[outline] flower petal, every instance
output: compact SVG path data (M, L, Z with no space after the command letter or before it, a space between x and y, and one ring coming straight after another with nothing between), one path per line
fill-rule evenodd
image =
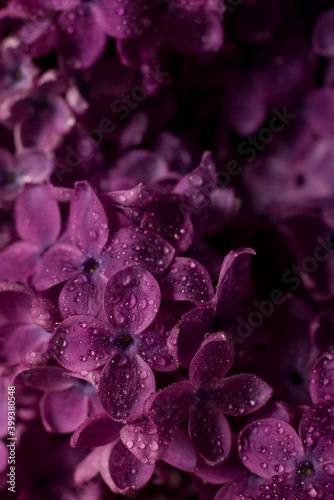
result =
M56 239L60 233L61 225L61 219L60 210L57 202L51 197L47 186L42 185L38 186L31 185L25 187L24 191L20 194L16 202L15 209L15 219L17 232L22 239L35 244L43 248L50 246Z
M170 267L160 281L160 285L162 296L170 300L188 300L200 304L208 302L214 298L214 291L212 285L211 279L205 268L201 264L194 260L186 257L176 257Z
M324 11L319 15L315 22L313 26L312 33L312 47L314 52L323 56L328 57L334 57L334 9L332 8Z
M101 462L100 472L102 477L109 487L114 493L118 493L125 494L139 489L146 485L152 476L154 471L154 466L146 465L142 464L124 445L120 439L117 442L111 445L104 450L104 456Z
M98 60L105 50L107 43L107 38L100 26L101 12L93 3L89 4L81 3L78 7L60 14L57 21L61 32L60 37L61 43L60 48L65 65L70 70L82 70L90 67Z
M165 457L171 438L171 431L167 429L159 428L152 422L139 420L124 426L121 430L120 435L122 442L141 463L150 465L154 465L159 460Z
M196 388L203 387L201 388L214 389L219 387L222 380L232 366L234 359L234 348L233 343L229 336L224 333L220 332L211 335L207 340L205 340L195 355L190 365L189 376L191 382Z
M185 367L189 367L193 358L200 346L204 338L205 333L210 331L212 327L213 317L213 313L211 309L202 307L196 307L183 315L178 326L179 330L178 339L178 359L181 365Z
M282 421L276 419L268 418L253 423L243 429L238 438L238 448L241 459L246 467L252 472L262 477L269 478L278 473L289 472L295 471L297 459L303 456L303 446L295 430L288 424Z
M116 7L107 0L101 0L100 2L103 15L101 21L101 28L111 37L118 39L125 39L139 36L151 23L150 19L147 15L147 5L143 0L133 3L132 0L119 0Z
M273 393L272 389L263 379L256 375L247 373L243 374L241 373L227 378L222 381L217 389L211 391L211 395L220 410L224 413L234 416L245 415L254 412L265 404L271 397Z
M75 192L70 205L69 226L70 235L72 243L78 247L86 255L90 253L95 256L101 252L107 241L109 233L109 229L108 220L104 209L93 189L86 181L78 181L75 186Z
M161 391L157 393L149 400L145 409L145 415L153 421L156 425L164 427L172 427L176 426L188 416L191 407L195 401L195 394L192 385L188 382L185 381L172 384L168 386Z
M104 294L104 307L106 315L111 325L116 332L125 332L137 335L150 325L157 313L160 305L160 292L159 285L151 274L139 266L129 266L114 275L108 282Z
M41 328L33 324L32 325L19 323L8 323L0 326L0 363L8 365L15 365L25 358L29 351L38 352L42 351L47 348L47 344L49 339L49 334Z
M36 290L41 291L45 290L57 284L67 280L79 274L84 257L80 251L75 247L65 243L61 243L50 248L44 255L41 261L41 267L38 273L33 280L33 284Z
M44 427L48 432L59 433L66 433L73 432L83 421L86 418L88 410L88 396L81 388L74 386L67 389L59 391L52 391L45 393L40 402L41 416Z
M176 249L179 255L187 251L192 242L194 234L191 218L189 212L182 210L182 197L174 193L170 193L161 196L158 200L150 204L143 216L141 222L141 227L145 229L150 229L158 233Z
M231 432L229 424L224 416L214 405L203 407L198 407L190 412L189 421L189 435L194 445L199 453L206 462L211 465L215 465L227 458L229 454L231 446Z
M84 316L74 316L64 320L56 329L49 343L49 350L60 364L66 368L73 371L89 371L100 367L106 362L113 348L112 341L114 337L109 326L96 319Z
M164 462L165 462L172 466L184 471L191 472L195 470L197 462L197 456L194 448L191 442L185 433L178 428L173 428L171 431L172 438L167 450L166 454L163 458Z
M63 288L59 296L59 312L62 318L64 319L71 316L80 315L86 315L98 319L102 321L105 320L105 314L103 308L103 294L105 286L105 282L101 279L99 275L94 276L90 279L81 273L78 277L70 279Z
M311 398L314 404L324 402L334 401L334 354L330 353L325 353L319 358L313 367L310 376L310 383L309 387Z
M34 388L43 391L55 391L67 389L73 386L75 380L70 374L59 367L53 366L40 366L33 369L24 371L19 374L19 378L26 386Z
M139 264L157 278L161 276L168 267L173 258L175 252L172 246L160 236L152 231L136 227L126 227L115 233L108 246L107 250L119 265L119 269L132 264Z
M50 176L52 172L53 165L51 155L44 151L31 151L27 150L22 152L17 158L17 174L21 184L25 183L39 184L46 180Z
M99 383L99 397L102 405L106 412L115 420L125 422L132 421L141 416L144 403L155 390L155 379L152 371L148 365L137 355L130 358L120 352L113 352L108 362L103 369Z
M238 250L229 252L225 258L222 264L216 292L216 307L217 315L224 318L230 314L235 309L235 305L243 294L248 291L249 283L250 279L249 276L250 260L252 255L255 255L255 251L250 248L239 248Z
M99 413L88 418L76 429L71 438L70 444L74 447L93 448L105 445L113 442L120 438L120 431L123 425L123 424L114 421L106 413Z
M138 352L145 361L156 371L172 371L178 369L177 354L177 340L178 332L177 328L172 328L175 324L175 318L173 314L166 313L160 316L159 316L144 330L140 336L140 347Z
M40 248L36 245L32 243L19 241L7 246L7 248L0 253L1 266L0 271L0 281L8 280L24 282L30 276L33 274L37 266L40 253Z
M328 462L333 462L334 450L333 432L334 426L334 404L332 401L328 403L321 403L310 407L308 411L304 413L300 423L300 433L301 439L305 447L305 451L312 451L313 456L316 457L319 463Z

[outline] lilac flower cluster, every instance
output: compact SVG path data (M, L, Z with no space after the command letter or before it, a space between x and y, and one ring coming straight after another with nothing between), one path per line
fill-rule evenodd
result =
M60 0L4 0L0 2L1 43L0 66L0 495L2 500L109 500L126 497L136 500L334 500L334 97L334 10L327 0Z

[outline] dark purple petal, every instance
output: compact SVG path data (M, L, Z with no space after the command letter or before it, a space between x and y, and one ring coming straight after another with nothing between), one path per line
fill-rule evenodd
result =
M220 410L224 413L235 416L244 415L254 412L265 404L271 397L273 393L272 389L263 379L256 375L247 373L234 375L225 379L219 384L219 388L211 391L211 395Z
M107 447L103 450L103 454L101 462L100 471L102 477L111 490L115 493L125 494L139 489L146 485L152 476L154 471L154 466L146 465L142 464L124 445L120 440L115 443Z
M177 328L179 328L178 339L178 359L181 365L185 367L189 367L194 356L204 339L204 334L212 329L213 313L212 309L201 307L196 307L182 316L180 323Z
M107 284L104 295L104 307L106 315L111 325L116 332L125 332L137 335L150 325L157 313L160 305L160 291L158 283L150 273L138 266L129 266L114 275Z
M41 366L33 369L24 371L19 374L18 379L28 386L42 391L57 391L67 389L73 386L75 380L70 374L59 367L51 366Z
M184 209L189 211L192 214L196 215L209 206L210 202L210 194L216 186L217 182L217 175L215 166L210 153L206 152L203 156L199 166L189 174L183 177L179 182L174 189L175 193L183 194L185 198Z
M101 13L99 8L93 3L89 4L81 3L77 8L68 11L61 14L57 20L60 30L60 36L61 44L60 48L64 61L66 67L71 70L82 70L90 67L98 60L105 50L107 43L107 38L100 26Z
M227 317L235 307L235 304L244 293L248 291L250 284L249 272L251 255L255 255L255 251L250 248L239 248L238 250L229 252L225 258L222 264L216 292L216 306L217 314L221 317Z
M32 243L19 241L10 245L4 250L0 254L1 267L0 268L0 280L24 281L33 273L36 268L38 261L40 252L40 248L36 245Z
M34 297L33 291L24 285L10 282L0 282L0 325L9 322L24 322L30 323L30 313Z
M70 206L69 227L70 235L72 243L78 247L81 251L87 255L91 253L91 257L97 255L101 252L107 241L109 232L108 220L104 209L96 194L89 184L83 181L81 181L75 184L75 192Z
M153 422L137 420L137 421L126 425L121 429L120 436L123 443L134 456L144 464L153 465L165 456L171 440L171 432L169 429L157 428Z
M183 202L181 197L174 193L170 193L162 196L158 200L150 204L141 221L141 226L145 229L151 229L159 234L175 248L179 255L187 251L192 242L194 233L190 214L183 209Z
M87 419L76 429L71 438L70 444L74 447L92 448L102 446L113 442L120 438L120 431L123 425L123 424L114 421L106 413L100 413Z
M79 5L80 0L43 0L42 3L43 7L47 9L58 11L65 11L73 8Z
M191 442L185 433L178 428L171 429L171 441L169 444L166 455L163 458L164 461L170 465L184 471L191 472L195 470L197 462L197 456L194 448Z
M334 431L334 405L332 401L331 402L318 404L310 407L308 411L304 413L300 423L300 436L305 448L305 453L312 451L313 456L316 457L319 463L328 462L333 462L334 450L333 429Z
M264 483L260 485L256 496L256 500L267 500L268 498L274 500L282 500L280 499L293 500L297 499L300 500L309 500L309 498L319 498L316 490L310 486L309 491L306 491L306 488L300 485L296 484L295 478L292 474L287 474L282 481L282 476L277 475L273 477L271 481ZM312 496L308 493L311 492Z
M125 39L139 36L142 32L150 26L151 21L147 14L147 5L143 0L133 3L132 0L122 0L117 3L116 7L107 0L101 0L100 3L102 16L100 21L102 29L110 36L117 39Z
M278 473L281 474L295 471L297 460L303 456L303 446L295 430L288 424L279 420L270 418L257 421L244 428L240 434L238 440L238 449L241 459L246 467L252 472L262 477L269 478Z
M84 255L75 247L65 243L60 243L50 248L44 255L41 262L41 268L37 275L33 278L33 283L36 290L41 291L45 290L57 284L67 280L79 274L82 265L84 261Z
M269 418L273 418L281 420L287 423L291 423L293 419L294 414L287 404L281 401L269 401L266 405L250 415L248 419L248 424L260 419Z
M11 365L18 364L30 352L40 352L47 348L47 344L50 336L45 330L35 325L15 323L8 323L0 326L0 363Z
M313 342L321 351L326 351L330 349L334 345L334 341L332 333L334 329L334 313L332 310L321 313L315 317L310 326L310 335Z
M81 273L78 277L70 279L63 288L59 296L59 311L62 318L64 319L71 316L78 315L86 315L101 320L105 320L105 316L103 308L103 294L105 286L105 281L98 275L90 279Z
M312 36L312 43L313 51L316 53L326 57L334 57L334 9L332 8L321 13L316 20L315 24L313 25Z
M179 382L170 385L159 392L152 397L145 408L145 414L157 425L163 427L172 427L176 426L188 416L191 407L195 402L195 394L192 385L188 382Z
M211 279L205 268L199 263L192 259L185 257L176 257L170 267L160 281L160 285L162 296L170 300L188 300L199 304L206 303L214 298L214 291L212 285Z
M79 387L74 386L67 389L59 391L52 391L45 393L40 402L41 416L44 427L48 432L59 433L66 433L73 432L83 421L86 418L88 410L88 395Z
M127 190L122 190L114 191L100 195L100 199L105 207L113 206L117 205L127 207L144 207L148 205L152 201L153 197L153 192L146 186L141 183L131 189Z
M22 239L35 244L43 248L50 246L56 239L60 233L61 225L61 220L60 211L57 202L51 197L47 186L26 186L24 190L19 196L16 202L15 209L15 219L17 232Z
M223 41L223 33L222 24L218 16L213 12L185 10L184 9L171 10L171 14L163 20L165 30L168 41L173 48L182 52L188 53L217 52L221 46Z
M209 406L198 407L190 412L189 421L189 435L195 447L202 457L208 464L213 465L217 464L227 458L229 454L231 446L231 433L229 424L224 416L213 404Z
M167 268L172 260L174 255L174 250L172 246L160 236L152 231L136 227L127 227L116 232L107 248L107 250L120 268L133 264L138 264L150 272L156 278L160 277Z
M155 390L155 379L151 368L137 355L130 358L120 352L113 352L108 362L103 369L99 383L99 397L102 405L106 412L115 420L125 422L132 421L141 416L143 412L143 405L148 398Z
M214 389L220 386L222 380L232 366L234 359L234 346L232 341L229 336L224 333L220 332L212 334L207 340L205 340L195 355L190 365L189 376L191 383L197 388L201 387L208 389Z
M159 316L144 330L140 336L140 347L138 352L141 356L154 370L161 371L172 371L178 369L177 352L177 344L178 330L177 328L173 328L175 324L175 318L173 314L164 313L166 314Z
M309 386L311 398L314 404L324 402L334 401L334 354L329 353L325 353L319 358L313 367L310 376L310 384Z
M106 362L113 349L112 341L114 336L109 326L96 319L91 318L84 316L75 316L66 319L57 327L49 343L49 350L61 365L70 370L75 371L89 371L100 367Z
M232 481L230 481L219 490L213 500L240 500L254 500L259 487L263 481L263 479L250 473L244 474L238 478ZM272 497L267 497L267 500L270 498Z

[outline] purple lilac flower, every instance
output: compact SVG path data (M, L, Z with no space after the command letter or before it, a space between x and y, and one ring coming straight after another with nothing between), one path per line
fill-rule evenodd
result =
M257 500L288 498L286 500L295 499L318 498L331 499L334 490L333 471L333 443L332 439L333 421L333 405L324 403L312 406L304 414L300 423L299 436L290 425L282 421L272 418L260 420L246 427L240 434L238 447L241 458L250 471L261 477L270 479L259 487L256 497Z

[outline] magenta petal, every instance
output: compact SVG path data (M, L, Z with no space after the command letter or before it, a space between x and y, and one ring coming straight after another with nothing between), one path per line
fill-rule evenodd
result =
M83 253L88 254L97 255L101 252L107 241L109 232L108 220L104 209L96 194L90 185L84 181L76 182L75 188L75 192L70 206L69 229L72 243L76 245Z
M334 9L332 8L322 12L318 17L313 27L312 34L312 41L313 51L316 53L326 57L334 57Z
M100 26L101 12L94 4L86 4L81 2L80 6L72 10L62 13L58 19L58 24L60 29L61 51L66 67L71 70L82 70L90 67L98 60L105 50L107 43L107 38Z
M0 280L24 281L33 273L36 268L38 261L40 252L40 248L36 245L32 243L19 241L10 245L4 250L0 254L1 267L0 268Z
M126 425L121 429L120 436L123 443L134 456L144 464L153 465L165 456L171 439L171 431L167 429L157 428L153 422L137 420L137 421Z
M41 366L30 370L26 370L20 373L19 378L26 386L34 388L43 391L55 391L67 389L73 386L74 380L69 373L63 370L62 368L53 366Z
M101 466L100 470L102 477L109 487L114 493L118 493L125 494L139 489L146 485L152 476L154 471L154 466L146 465L142 464L124 445L120 440L105 449L103 453L103 457L101 461Z
M282 421L276 419L268 418L253 423L243 429L238 438L238 448L241 459L246 467L252 472L262 477L269 478L278 473L287 472L294 472L296 467L296 461L303 456L303 448L299 437L294 429L288 424Z
M48 179L52 172L53 164L52 160L51 155L44 151L31 151L27 150L22 152L17 158L17 174L20 180L20 182L25 184L27 183L38 184Z
M154 395L145 409L145 413L156 425L164 427L172 427L176 426L188 416L191 407L195 401L195 396L193 388L191 384L187 382L179 382L170 385Z
M194 260L186 257L176 257L170 267L160 281L160 285L162 296L170 300L188 300L199 304L208 302L214 298L214 291L212 285L211 279L205 268L201 264Z
M138 266L129 266L114 275L107 284L104 295L104 307L106 315L111 325L116 332L126 331L127 333L138 334L148 327L155 317L158 311L160 304L160 292L159 285L150 273Z
M178 359L181 365L185 367L189 367L193 358L200 346L204 338L205 333L211 330L213 318L213 313L211 309L202 307L196 307L183 315L179 325L178 344Z
M334 401L334 354L330 353L325 353L319 358L313 367L310 376L310 383L309 387L311 398L314 404L324 402Z
M156 278L160 277L167 268L173 258L175 252L172 246L160 236L152 231L135 227L126 227L115 233L107 250L119 265L120 267L124 267L130 264L139 264L151 273Z
M138 352L145 361L156 371L172 371L178 369L177 352L177 344L178 330L175 326L175 319L173 314L166 313L160 316L159 316L150 324L148 328L144 330L140 336L140 347Z
M61 365L70 370L75 371L89 371L100 367L106 362L113 348L112 341L114 337L109 326L96 319L84 316L74 316L64 320L56 329L49 343L49 350Z
M43 249L51 245L59 235L61 227L61 218L58 203L50 196L50 192L46 186L41 185L39 186L26 186L24 190L19 196L16 202L15 209L15 214L16 228L19 235L22 239L38 245Z
M229 454L231 446L231 433L229 424L224 416L214 405L204 407L198 407L190 412L189 421L189 435L194 445L206 463L213 465L217 464L227 458Z
M68 244L62 243L63 244L58 244L50 248L44 255L41 262L41 267L38 274L34 277L33 282L35 289L39 291L47 290L49 288L55 285L78 275L81 270L81 266L84 260L84 257L78 249Z
M211 393L212 397L219 408L224 413L234 416L245 415L254 412L265 404L271 397L273 393L272 388L262 379L256 375L247 373L234 375L225 379L219 384L219 388L212 391Z
M123 424L114 421L106 413L100 413L87 419L76 429L71 438L71 446L75 447L92 448L105 445L113 442L119 438L121 427L122 429Z
M163 458L164 461L170 465L184 471L191 472L195 470L197 462L197 456L194 448L191 442L185 433L178 428L171 429L171 434L172 438L167 450L166 454Z
M100 195L100 199L104 206L108 207L118 205L126 207L145 207L152 201L154 192L141 183L131 189L127 190L122 190L114 191Z
M79 4L80 0L43 0L42 5L47 9L58 11L65 11L71 9L75 7Z
M9 322L15 322L17 323L24 322L30 323L30 314L34 297L32 290L22 284L8 282L0 283L0 325Z
M300 423L300 433L301 439L305 447L305 451L308 452L312 450L312 454L318 458L320 463L327 462L333 463L334 449L333 433L334 425L334 405L333 401L328 403L321 403L310 407L308 411L304 413Z
M47 344L49 339L49 334L41 328L33 324L14 324L8 323L0 326L0 363L11 365L17 364L26 357L29 351L36 352L34 351L40 352L47 348Z
M261 478L248 473L241 473L241 476L232 481L230 481L226 484L219 490L213 500L234 500L238 499L243 500L252 500L256 498L259 499L256 495L259 487L264 480ZM270 498L276 498L274 497L266 497L266 500Z
M100 21L102 29L111 37L118 39L125 39L139 36L151 23L151 22L147 14L147 4L141 0L135 3L131 0L119 0L116 6L107 0L100 0L101 10L103 15Z
M110 449L110 445L106 445L105 447L99 447L91 451L78 465L75 470L73 479L76 485L82 485L88 482L96 476L100 471L100 462L104 457L105 451Z
M88 278L82 274L68 281L63 288L59 296L59 311L62 318L64 319L71 316L80 315L85 315L102 320L102 322L105 318L103 307L103 294L105 286L105 282L101 279L99 275L95 276L91 279L86 279Z
M176 194L171 193L162 196L156 201L150 204L142 218L141 223L141 227L153 230L159 234L175 248L179 255L187 251L193 240L194 232L190 214L186 211L182 209L182 198Z
M235 308L235 304L238 300L240 296L247 292L249 285L249 276L250 260L252 255L255 255L255 251L250 248L240 248L235 251L229 252L222 263L216 293L216 304L217 314L222 317L228 316L231 312L231 307Z
M59 433L66 433L73 432L83 421L86 418L88 410L88 395L79 387L74 386L61 391L52 391L45 393L40 402L41 416L44 427L48 432Z
M113 352L103 370L99 383L99 397L102 405L106 412L115 420L125 422L132 421L141 416L143 412L143 405L148 398L155 390L155 379L151 368L137 355L131 358L119 352Z
M234 359L234 348L232 340L224 333L219 332L211 335L207 340L205 340L194 357L190 365L189 376L191 383L197 388L201 387L208 389L214 389L220 386L222 380L232 366Z

